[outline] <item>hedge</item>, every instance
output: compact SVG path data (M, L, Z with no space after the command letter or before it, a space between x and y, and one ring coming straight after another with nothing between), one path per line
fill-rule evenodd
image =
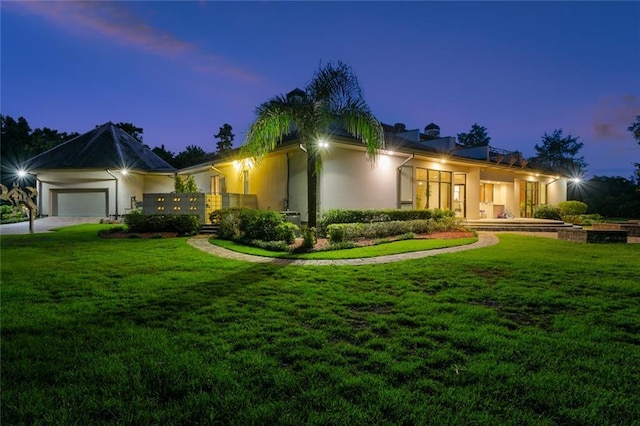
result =
M135 212L124 215L124 221L131 233L168 232L175 232L179 235L192 235L198 233L200 226L198 216L192 215L174 215L152 214L150 215L139 212Z
M442 217L444 218L421 220L393 221L383 222L334 224L328 225L327 233L328 237L332 244L344 241L354 241L360 239L373 239L412 233L415 234L425 234L454 229L459 226L458 220L453 217Z
M450 210L435 209L417 210L385 209L367 209L363 210L349 209L332 209L325 212L319 226L318 231L319 235L326 235L329 225L335 224L358 223L386 222L397 221L428 220L438 220L442 218L454 218L455 214Z

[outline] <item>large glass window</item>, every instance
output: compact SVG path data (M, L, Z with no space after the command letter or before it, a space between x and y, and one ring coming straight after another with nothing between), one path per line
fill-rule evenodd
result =
M537 182L520 181L520 209L521 217L532 217L535 209L539 202L539 183Z
M451 210L451 193L452 173L448 172L421 168L416 168L416 209L431 209L436 208L447 209Z
M480 183L480 202L485 203L493 203L494 197L494 184L486 183Z

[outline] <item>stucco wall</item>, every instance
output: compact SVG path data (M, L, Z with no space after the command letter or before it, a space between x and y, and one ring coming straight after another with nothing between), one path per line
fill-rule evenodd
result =
M367 209L396 208L398 200L398 174L397 169L406 157L394 156L380 154L375 165L368 162L364 152L330 146L327 150L321 175L319 211L338 208Z

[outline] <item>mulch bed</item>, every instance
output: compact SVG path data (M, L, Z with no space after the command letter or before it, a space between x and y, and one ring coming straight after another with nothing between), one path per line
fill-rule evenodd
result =
M455 231L440 232L428 234L416 234L414 239L448 239L469 238L474 236L474 233L470 231L458 230L453 230ZM329 240L325 238L318 238L312 250L320 250L330 245ZM372 239L363 239L353 242L358 246L367 246L374 245L376 240ZM298 238L292 246L294 249L300 247L302 244L302 239ZM394 241L398 238L393 236L385 238L390 241Z

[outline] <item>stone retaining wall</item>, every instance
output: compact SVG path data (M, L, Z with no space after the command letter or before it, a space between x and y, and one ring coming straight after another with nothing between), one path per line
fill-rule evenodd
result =
M558 239L575 242L590 243L627 243L627 231L617 230L575 229L563 229L558 231Z
M630 221L626 223L593 223L593 229L598 230L616 230L627 231L628 236L635 237L640 237L640 223Z

